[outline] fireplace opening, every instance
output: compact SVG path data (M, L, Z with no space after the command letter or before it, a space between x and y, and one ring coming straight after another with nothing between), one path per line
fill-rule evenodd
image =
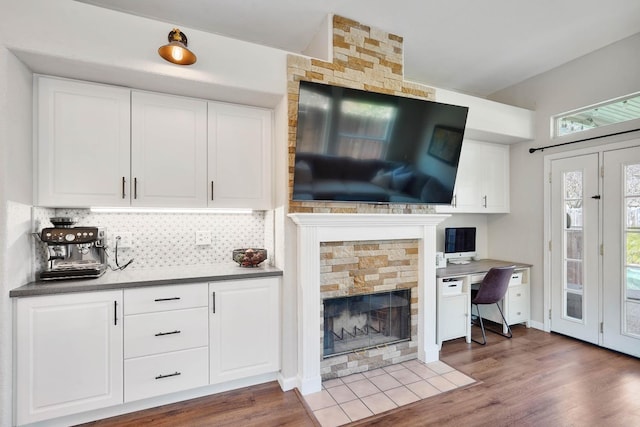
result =
M323 358L365 349L387 344L410 340L411 334L410 319L411 315L410 304L410 289L402 289L388 292L324 299L324 335Z

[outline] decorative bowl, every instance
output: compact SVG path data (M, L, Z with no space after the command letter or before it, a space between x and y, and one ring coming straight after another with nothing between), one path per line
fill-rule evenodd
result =
M233 250L232 256L234 261L238 263L242 267L256 267L267 258L267 249L244 248L242 249L237 249Z

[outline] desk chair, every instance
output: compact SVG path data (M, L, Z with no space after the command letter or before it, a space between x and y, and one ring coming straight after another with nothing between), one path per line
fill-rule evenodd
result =
M512 332L507 322L499 303L505 297L509 284L510 280L514 270L514 265L507 267L495 267L490 269L485 276L477 291L472 290L471 301L473 314L473 307L475 304L478 315L477 317L482 331L483 343L472 338L472 341L482 345L486 344L486 338L485 329L480 311L480 305L485 305L496 304L508 331L506 335L500 332L487 328L488 331L501 335L508 338L512 338Z

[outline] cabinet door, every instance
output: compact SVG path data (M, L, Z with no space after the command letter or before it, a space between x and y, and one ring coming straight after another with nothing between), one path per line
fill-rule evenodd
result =
M480 209L481 195L481 182L479 178L483 165L480 164L478 159L481 151L479 145L472 141L464 140L461 153L457 172L453 199L451 205L441 205L436 207L438 212L452 213L461 212L475 212Z
M207 115L207 103L203 101L166 95L138 92L133 91L132 96L132 121L131 125L132 145L132 206L189 207L206 207Z
M482 155L479 162L483 165L483 175L482 206L487 213L509 213L509 146L497 144L482 144Z
M470 321L468 315L470 302L466 293L461 295L451 296L441 296L437 302L441 305L437 308L439 313L438 320L438 342L445 340L453 339L461 337L466 337Z
M16 370L17 420L18 424L29 423L123 403L123 364L122 291L110 291L24 298L17 300L16 340L17 344Z
M279 295L280 280L276 278L261 278L210 284L210 383L213 384L278 371L280 364L279 350L280 346Z
M209 206L227 208L249 208L262 210L271 208L271 154L272 148L271 139L271 111L257 108L209 102L208 116L208 156Z
M436 212L449 213L509 213L509 147L505 145L466 140L463 143L457 174L453 200L451 205L441 205L436 207Z
M37 164L35 168L37 186L36 204L42 206L61 207L118 206L128 206L130 202L128 188L130 160L130 93L129 89L51 78L40 77L36 80L38 101L37 110Z

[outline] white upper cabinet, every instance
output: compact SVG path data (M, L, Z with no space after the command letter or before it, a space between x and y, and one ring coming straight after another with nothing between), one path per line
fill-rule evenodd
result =
M35 85L38 97L35 148L35 205L50 207L174 207L201 208L205 207L267 209L272 207L272 181L271 177L272 147L272 112L266 109L132 90L125 88L47 77L37 77Z
M500 144L488 143L469 140L465 140L462 147L453 198L451 205L440 205L436 207L436 211L442 213L509 213L509 146Z
M35 82L37 93L36 144L36 186L35 203L41 206L64 207L114 206L129 206L128 188L130 164L130 90L121 88L38 76Z
M207 103L203 101L173 96L133 91L132 95L131 126L131 154L132 189L131 206L192 207L205 207L207 194L206 183L207 153Z
M209 207L271 209L271 123L272 119L271 111L258 108L210 102L208 113L208 203Z

